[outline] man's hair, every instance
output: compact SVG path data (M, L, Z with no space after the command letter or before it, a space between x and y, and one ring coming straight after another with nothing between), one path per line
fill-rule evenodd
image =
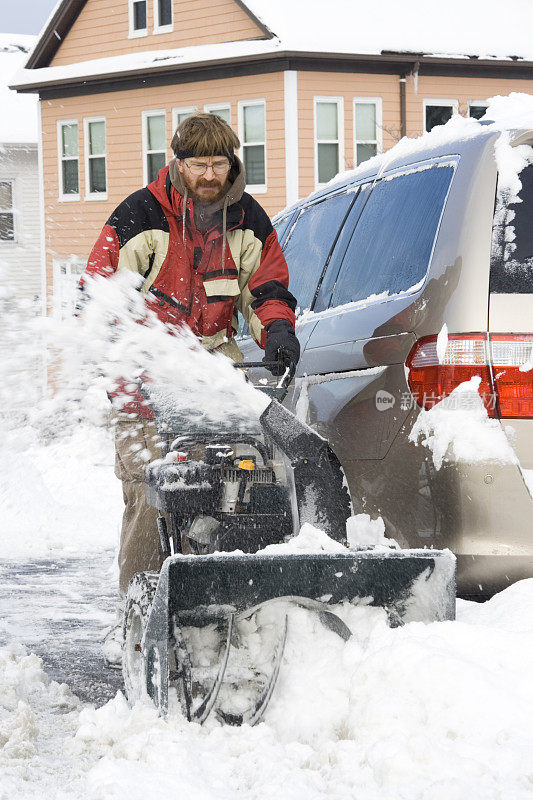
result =
M234 150L240 147L239 139L230 126L219 115L207 113L195 113L186 118L179 124L171 142L171 148L177 158L199 157L225 155L232 161L234 154Z

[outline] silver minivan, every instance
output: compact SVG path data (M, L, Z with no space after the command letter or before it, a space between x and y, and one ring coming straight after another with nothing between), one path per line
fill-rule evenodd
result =
M522 186L518 197L503 192L494 151L502 132L479 123L479 131L462 138L426 136L419 147L398 148L361 166L348 177L300 202L273 220L290 269L290 288L302 310L296 326L303 353L289 406L327 438L346 475L355 512L383 518L387 533L405 547L449 547L458 557L458 592L463 596L488 596L520 578L533 576L533 223L533 165L524 166L519 176ZM459 461L451 454L437 470L430 451L408 439L422 406L428 409L474 375L481 379L479 390L489 415L510 434L519 463ZM508 132L511 146L529 146L533 157L533 131ZM260 357L257 346L246 336L239 344L247 361ZM438 353L437 339L445 324L448 334L444 353Z

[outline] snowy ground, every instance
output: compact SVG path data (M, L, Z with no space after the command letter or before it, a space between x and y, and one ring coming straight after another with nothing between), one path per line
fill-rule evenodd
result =
M458 621L389 629L381 610L365 608L349 612L354 636L347 644L317 623L316 619L300 608L293 629L298 631L286 648L287 659L264 723L254 728L223 728L210 721L203 728L178 718L165 722L147 705L130 709L119 691L120 675L104 669L99 644L103 629L111 620L115 575L113 559L121 507L120 488L112 473L112 442L102 429L81 426L75 435L43 445L31 430L10 432L1 462L0 627L0 800L46 798L90 800L145 800L169 798L272 800L349 800L418 800L519 800L533 797L533 616L533 579L516 585L482 605L458 602Z

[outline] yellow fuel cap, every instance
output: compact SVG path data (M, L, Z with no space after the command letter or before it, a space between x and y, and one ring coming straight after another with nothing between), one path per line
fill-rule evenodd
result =
M252 471L255 469L255 465L253 461L254 460L241 460L238 465L239 470L240 469Z

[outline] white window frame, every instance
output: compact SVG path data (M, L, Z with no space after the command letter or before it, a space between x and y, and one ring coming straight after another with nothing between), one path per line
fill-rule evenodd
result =
M470 119L470 108L473 107L482 107L486 109L488 108L489 104L487 100L469 100L468 103L468 116Z
M380 154L383 150L383 126L382 97L354 97L353 102L353 120L354 140L353 144L354 150L354 166L358 166L357 153L357 144L376 144L376 154ZM369 140L359 139L357 135L356 110L357 104L373 104L375 107L376 131L376 140Z
M315 187L319 188L326 185L325 183L319 183L318 158L318 143L338 143L338 169L337 174L344 169L345 150L344 129L344 96L315 96L313 99L313 131L314 153L314 173ZM338 140L322 140L319 142L317 138L317 104L324 103L337 103L337 116Z
M71 317L75 311L76 303L76 287L79 280L87 265L87 258L84 259L73 255L66 258L54 258L52 263L53 269L53 299L52 306L53 316L58 319L65 319ZM68 302L70 298L66 295L71 294L67 288L67 280L70 284L70 288L73 290L72 295L73 302L68 308ZM77 267L73 273L72 266Z
M145 36L148 34L148 0L143 0L146 4L146 27L142 29L134 30L134 3L140 0L129 0L129 31L128 38L137 38Z
M231 102L221 102L219 103L212 103L204 105L204 113L216 113L221 110L229 110L230 126L231 124Z
M16 193L17 191L17 183L15 178L8 178L0 177L0 183L6 183L11 184L11 189L12 201L11 210L0 208L1 213L11 213L13 218L13 239L0 239L0 247L9 247L17 244L18 240L18 232L17 215L16 210L18 205Z
M148 151L148 140L147 119L152 116L164 116L165 122L165 161L168 157L168 148L166 138L166 110L164 109L146 110L142 111L142 147L143 169L143 182L145 186L148 182L148 169L147 158L150 153L154 153L163 152L160 150L154 150Z
M161 34L168 33L173 31L174 15L173 4L172 0L171 1L171 14L172 20L169 25L160 25L158 15L158 7L159 5L158 0L153 0L153 11L154 17L153 34Z
M459 105L457 99L443 99L423 98L423 115L422 128L423 132L427 132L426 129L426 111L427 107L442 106L452 107L452 114L459 114Z
M240 159L244 162L244 150L247 143L244 142L244 108L250 106L262 105L264 108L265 130L265 138L263 142L250 142L250 146L262 145L264 149L265 177L265 183L261 184L246 184L247 191L254 194L263 194L267 192L268 179L267 164L267 129L266 102L266 98L255 98L257 99L243 100L238 101L238 133L241 144L238 154Z
M71 202L80 200L80 166L79 123L78 119L63 119L57 121L57 136L58 158L58 202ZM65 125L75 125L78 127L78 154L77 159L70 157L63 159L62 134L62 127ZM63 175L62 164L63 160L78 160L78 192L65 194L63 190Z
M172 130L173 134L176 130L178 125L178 115L184 113L192 114L198 111L197 106L190 105L190 106L178 107L172 108Z
M85 172L85 195L84 199L87 201L104 201L108 199L108 185L107 162L107 131L106 118L103 116L96 116L92 117L87 117L83 119L84 133L84 150ZM89 162L92 157L102 158L102 154L90 155L89 140L89 123L94 122L104 122L105 140L105 150L103 155L105 163L105 176L106 188L105 192L89 192L90 181Z

